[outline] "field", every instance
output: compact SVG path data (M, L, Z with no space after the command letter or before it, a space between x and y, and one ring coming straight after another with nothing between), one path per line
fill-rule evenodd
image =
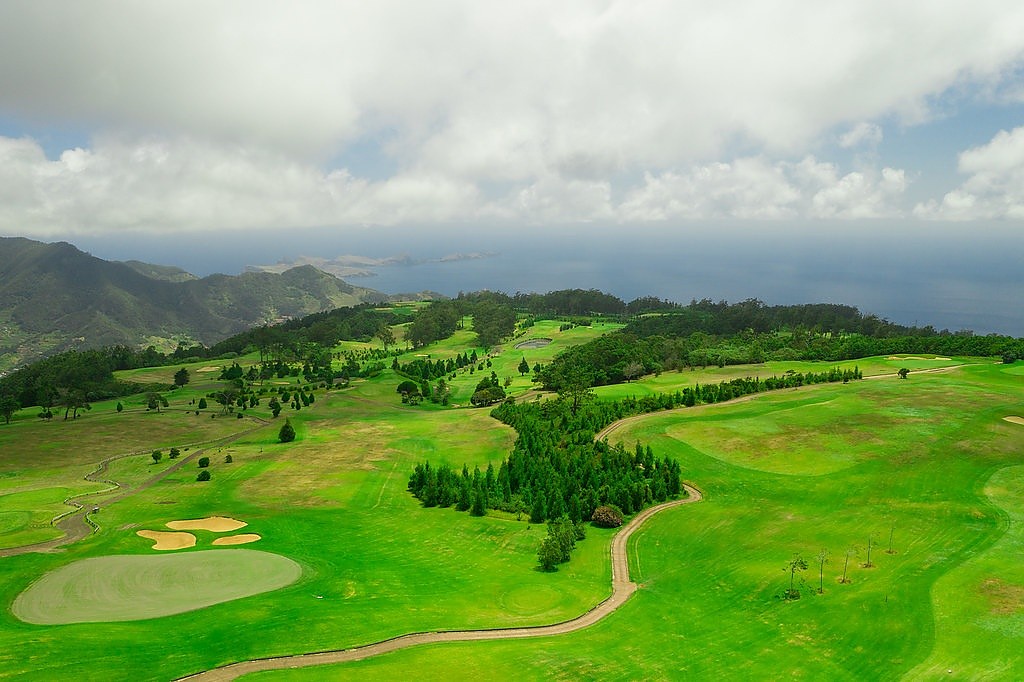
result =
M37 540L67 494L100 488L81 477L115 454L105 476L126 486L95 517L99 531L58 551L1 557L0 678L111 680L131 665L141 679L171 679L241 660L351 647L411 632L549 624L582 614L610 594L609 532L591 528L570 562L551 575L533 569L543 529L496 512L480 519L448 509L423 509L406 491L407 476L418 461L496 466L511 448L515 433L480 410L402 405L391 370L341 390L317 392L314 406L272 420L264 404L240 418L194 414L191 402L217 384L214 372L190 365L193 382L172 396L167 414L150 414L136 400L121 414L102 404L75 421L44 423L21 417L0 432L0 548ZM702 490L705 500L655 515L630 540L631 573L642 588L618 611L583 632L539 639L427 645L348 664L254 674L246 679L631 679L715 678L724 679L1011 679L1024 677L1019 651L1024 641L1024 427L1002 418L1024 414L1021 368L970 358L909 360L876 358L854 362L873 379L770 393L731 403L653 414L623 423L609 437L631 446L637 439L681 461L686 480ZM559 330L557 323L543 322L490 356L477 349L486 372L512 378L511 392L529 399L532 385L515 370L523 356L532 365L612 327ZM674 372L599 391L604 397L664 390L747 375L820 370L830 365L783 363L776 365ZM137 530L167 531L167 522L209 516L241 518L249 525L230 534L194 528L195 548L157 552ZM166 458L155 465L147 453L176 444L210 456L212 480L198 483L193 460L174 470ZM64 592L60 580L100 581L101 585L77 592L98 597L54 607L44 597ZM451 340L399 358L405 363L422 353L441 359L467 350L467 329ZM481 375L466 369L453 380L453 404L465 404ZM244 549L216 549L213 539L237 533L259 534L259 542ZM793 576L802 598L783 600L795 554L809 563ZM266 588L236 595L231 585L250 583L248 570L272 580ZM286 416L299 432L294 444L279 444L275 434ZM131 372L140 381L164 380L173 367ZM553 340L542 348L514 349L514 344L533 338ZM891 375L902 366L913 370L905 381ZM273 568L254 568L257 554Z

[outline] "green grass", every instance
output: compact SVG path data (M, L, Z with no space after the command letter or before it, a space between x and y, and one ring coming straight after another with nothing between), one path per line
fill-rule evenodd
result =
M244 549L223 549L182 554L101 556L77 561L47 573L13 601L12 611L20 620L39 625L124 621L158 618L250 596L281 588L297 580L302 572L300 566L287 558L266 552Z
M595 530L577 551L573 564L551 576L533 569L544 528L497 517L474 518L452 510L424 509L405 490L412 466L425 458L458 466L496 464L508 453L515 434L480 410L424 410L401 406L390 380L360 381L298 413L287 411L299 435L291 445L277 444L276 431L282 419L225 447L210 450L212 481L197 484L193 466L172 474L159 484L102 509L101 532L57 555L25 555L7 558L0 579L0 597L9 603L37 577L81 558L149 553L152 542L134 535L139 528L161 529L168 520L220 514L248 521L245 531L261 534L260 549L290 558L303 566L303 577L295 584L277 591L153 620L125 622L116 626L88 625L33 626L0 615L0 652L10 652L32 641L32 663L0 654L0 672L28 679L50 679L74 672L82 679L109 679L128 660L146 660L152 679L166 679L247 657L289 653L299 644L303 650L350 646L421 629L537 624L568 618L593 606L609 593L608 532ZM180 648L172 658L165 655L167 632L182 641L203 641L204 646ZM196 531L198 547L174 553L179 557L201 551L217 534ZM147 466L140 461L121 463L125 472Z
M650 442L656 454L680 458L686 477L706 493L706 501L658 515L631 540L634 573L643 588L618 613L587 630L560 638L418 648L348 665L265 675L269 679L947 679L945 669L964 671L962 677L1020 678L1023 427L1001 419L1024 414L1024 394L1014 368L994 364L967 366L939 375L912 371L906 382L893 377L765 394L743 402L651 415L613 433L613 440ZM534 571L535 553L544 529L494 515L479 519L452 510L424 509L406 492L406 480L416 461L498 465L513 443L514 432L477 410L402 406L391 373L319 396L313 408L286 412L270 426L210 451L212 481L196 483L197 468L187 467L162 482L103 509L100 532L59 552L2 558L0 600L8 605L38 578L79 560L106 556L157 555L136 530L162 529L168 520L224 515L247 521L262 550L296 561L303 577L285 588L170 616L115 624L28 625L7 612L0 615L0 675L15 679L108 679L132 665L150 679L168 679L233 661L316 650L349 647L413 631L551 623L582 613L609 594L608 531L594 530L557 574ZM783 568L796 552L811 560L821 549L829 549L824 595L815 595L817 572L804 573L803 598L789 604L776 598L787 585ZM132 482L145 479L146 456L117 462L117 473ZM491 361L500 377L517 365L524 353L508 347ZM33 476L33 485L58 487L63 458ZM857 362L865 372L891 373L906 363L885 358ZM277 444L276 431L285 415L291 418L299 437L292 445ZM209 544L218 534L196 531L198 546L172 556L209 554ZM853 549L849 584L838 584L846 550ZM557 346L528 351L531 364L557 352ZM434 354L463 351L454 342L422 350ZM24 523L24 514L0 515L0 527ZM540 323L531 333L570 342ZM873 568L861 568L871 536ZM894 554L886 554L889 531L894 530ZM155 415L120 415L139 423ZM465 386L480 379L458 375Z
M641 396L675 391L698 384L717 384L721 382L750 377L767 378L773 376L782 376L789 371L803 373L811 372L818 373L827 371L834 366L843 369L859 368L865 377L894 374L902 367L910 368L911 374L920 370L956 366L968 363L993 363L991 358L964 358L907 360L899 356L866 358L840 362L794 361L775 361L752 365L746 365L685 369L647 376L629 383L597 387L594 394L604 399L620 399L627 396Z
M953 372L823 386L764 395L744 403L653 415L615 433L615 439L650 441L656 452L680 457L686 476L706 493L705 502L659 514L631 540L632 571L643 587L619 612L584 632L541 640L442 645L402 651L375 659L338 666L255 675L258 680L393 679L406 675L460 679L791 679L1019 679L1024 675L1022 614L1024 577L1019 558L1024 539L1021 491L1024 477L1024 427L1001 420L1024 409L1019 379L996 364ZM800 576L802 598L791 603L778 598L787 586L786 564L797 553L810 561L812 568ZM837 459L830 450L856 444L864 428L873 433L873 444ZM824 568L824 594L819 595L816 556L823 548L831 554ZM785 427L770 448L760 448L764 433ZM847 585L839 583L847 550L852 552ZM866 567L868 538L872 540L871 567ZM887 553L890 530L893 534L893 554Z

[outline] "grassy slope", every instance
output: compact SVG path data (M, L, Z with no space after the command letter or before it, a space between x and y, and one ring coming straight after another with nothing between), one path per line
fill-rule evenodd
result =
M278 423L211 452L213 480L207 485L194 482L195 468L176 473L154 487L102 510L103 532L67 549L64 555L30 555L8 558L0 583L0 596L8 603L37 576L80 557L149 552L150 542L134 536L137 528L159 529L168 520L223 513L250 522L247 530L264 536L257 548L291 557L304 567L304 578L286 589L189 613L136 623L55 626L43 629L18 622L9 613L0 619L0 652L20 652L31 642L31 657L0 653L0 671L21 679L49 679L73 672L81 679L108 679L126 659L160 661L147 670L152 679L163 679L243 658L350 645L421 629L551 622L578 614L608 594L607 533L593 532L594 539L583 544L572 567L551 577L533 570L542 528L494 517L477 519L449 510L423 510L404 490L412 464L427 457L459 466L496 464L508 451L515 434L480 411L449 411L402 407L394 390L397 379L387 373L375 381L356 381L352 388L329 398L320 393L314 408L288 412L300 436L290 447L275 443ZM207 646L182 649L168 658L165 640L169 632L182 641L203 640ZM215 535L197 531L201 548ZM234 422L193 417L202 422ZM129 474L139 464L123 464ZM233 464L222 462L231 453Z
M1024 578L1018 560L1024 529L1020 512L1024 429L1000 418L1024 410L1018 377L996 364L949 373L817 387L767 395L745 403L648 417L615 435L629 442L638 438L683 459L686 475L705 491L706 502L657 517L633 539L634 569L644 587L621 611L584 633L546 640L446 645L405 651L372 660L325 669L262 674L253 679L393 679L404 674L451 679L605 679L670 678L764 679L782 676L810 679L980 679L1019 679L1024 673L1021 657ZM794 442L821 449L819 468L805 452L795 472L786 443L753 458L754 442L783 422ZM799 601L787 603L776 598L788 584L783 568L795 552L811 561ZM846 449L866 427L874 433L874 445L836 458L830 452ZM818 596L815 556L822 548L832 553L824 573L825 594ZM847 550L852 550L848 584L838 584ZM869 535L873 539L872 568L863 568ZM748 447L733 450L747 429ZM885 552L892 528L894 554Z
M445 677L508 678L626 678L733 672L733 677L772 676L780 670L816 677L891 676L943 652L933 641L929 590L936 584L937 613L960 592L961 582L939 589L964 559L986 557L1002 568L1005 585L988 583L990 592L1012 595L1016 579L993 544L1010 522L997 494L990 503L981 492L991 472L1019 461L1024 428L998 420L1007 414L1024 414L1018 376L991 365L936 375L807 388L732 405L655 415L615 434L615 439L651 441L657 452L680 457L688 476L708 493L708 502L658 518L633 540L645 588L618 614L582 634L553 640L445 646L406 652L342 668L305 672L305 680L356 675L385 678L434 670ZM388 371L298 413L288 410L300 437L291 447L276 444L277 423L211 453L213 482L197 485L194 468L173 475L158 486L102 510L103 532L58 554L9 557L0 578L0 596L7 604L37 576L81 557L147 553L150 543L133 535L136 528L160 529L167 520L222 514L244 519L263 538L257 548L290 557L305 567L302 580L283 590L153 621L40 628L0 615L0 676L45 680L72 673L81 679L107 679L127 661L145 661L146 677L162 679L244 658L348 646L414 630L552 622L581 612L608 593L607 534L593 530L569 565L551 576L532 571L541 529L494 517L477 519L449 510L424 510L404 492L409 469L421 459L483 466L505 455L514 435L479 411L403 407L393 390L399 379ZM832 551L826 595L784 605L773 598L785 585L781 568L795 551L810 557L824 545ZM491 362L498 376L514 376L513 392L527 391L529 382L514 370L521 357L545 363L562 345L602 331L580 328L561 334L542 322L526 336L556 339L545 349L506 352ZM835 585L839 559L848 546L862 549L868 533L884 544L895 521L897 555L875 548L876 569L853 569L852 585ZM210 373L193 373L193 383L171 401L184 403L214 385ZM789 432L775 435L780 451L761 456L752 442L782 423ZM456 378L456 394L467 399L480 377L467 371ZM425 350L436 358L465 350L464 337ZM124 460L116 474L139 480L141 461ZM203 417L196 423L225 425L234 419ZM873 448L860 445L863 430L874 432ZM217 535L197 530L200 549ZM146 382L165 369L132 373ZM203 641L204 647L173 646L173 641ZM910 363L880 360L879 371ZM802 445L797 457L785 456L790 442ZM96 409L79 423L73 427L100 420ZM160 416L133 413L132 422ZM976 670L989 664L975 653Z

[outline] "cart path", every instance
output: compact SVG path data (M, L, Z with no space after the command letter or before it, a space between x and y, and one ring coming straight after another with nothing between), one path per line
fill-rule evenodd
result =
M607 617L624 604L638 588L629 575L627 548L629 538L650 517L662 511L682 505L698 502L703 498L701 492L691 485L683 484L688 497L663 503L639 512L614 538L611 545L612 573L612 592L609 597L587 612L573 619L550 625L508 628L424 632L412 633L357 647L313 653L248 660L179 679L206 682L219 682L233 680L242 675L264 671L296 668L355 661L418 645L452 642L515 639L561 635L584 629Z

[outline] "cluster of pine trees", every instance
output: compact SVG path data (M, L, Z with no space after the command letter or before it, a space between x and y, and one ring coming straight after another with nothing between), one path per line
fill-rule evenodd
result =
M396 357L393 361L391 368L400 374L414 380L433 380L451 376L459 369L466 367L475 367L478 362L478 356L475 349L470 353L463 353L453 358L441 359L432 361L428 358L417 358L407 363L400 363Z
M648 446L629 451L621 445L613 446L594 440L595 431L610 422L600 403L591 403L573 414L565 401L550 401L541 405L504 403L492 414L517 429L518 435L514 449L495 472L493 464L482 474L477 470L471 474L464 466L461 476L444 463L435 467L426 462L416 466L409 482L409 490L427 506L468 508L479 500L483 509L492 508L529 516L532 523L556 520L565 515L574 523L589 520L598 506L613 503L629 515L651 504L679 495L681 491L681 468L676 460L656 457Z

